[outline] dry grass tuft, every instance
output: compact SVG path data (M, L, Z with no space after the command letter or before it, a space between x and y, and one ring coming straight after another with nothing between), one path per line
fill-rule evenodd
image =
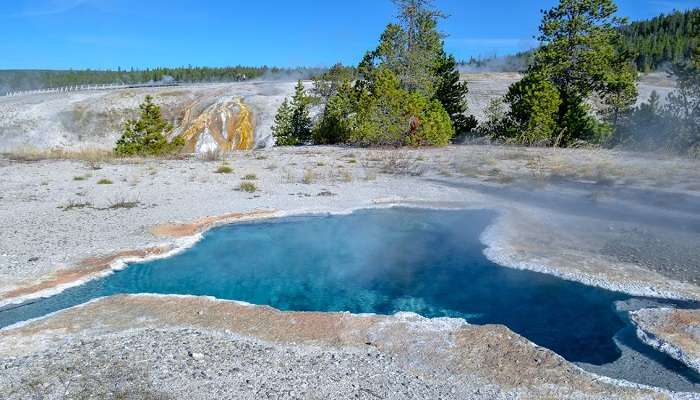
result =
M385 153L385 156L382 161L380 168L381 173L398 175L421 176L425 171L425 166L423 165L417 160L406 153L399 151L390 151Z
M249 193L253 193L257 191L257 186L252 182L248 181L240 182L239 189L242 191Z
M224 164L221 164L215 171L215 173L222 174L229 174L233 173L233 168L228 165Z
M76 209L93 208L93 204L89 202L80 201L76 200L70 200L65 204L64 205L57 207L60 209L64 211L68 211Z
M351 172L346 170L341 170L340 173L340 177L341 181L348 183L353 181L353 176Z
M109 179L103 178L97 181L98 186L99 185L109 185L114 184L112 183L114 182Z
M197 154L197 158L203 161L223 161L224 159L224 153L217 149L213 150L209 150L205 152Z
M123 198L118 198L110 201L106 208L101 208L101 210L131 209L137 207L142 203L138 200L131 200Z
M314 183L317 179L318 177L316 171L312 169L309 168L304 171L304 174L302 178L302 183L306 184L310 184Z
M27 148L4 154L6 157L14 161L31 162L45 160L70 160L85 161L91 163L95 163L111 161L118 159L111 150L92 148L87 148L75 150L55 149L47 150Z

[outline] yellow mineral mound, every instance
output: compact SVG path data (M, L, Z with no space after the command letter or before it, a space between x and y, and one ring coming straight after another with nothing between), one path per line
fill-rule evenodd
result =
M185 107L180 125L180 135L187 141L184 151L201 153L211 151L224 151L253 149L254 143L254 117L252 111L240 98L230 100L220 101L209 106L196 116L195 108L196 102Z

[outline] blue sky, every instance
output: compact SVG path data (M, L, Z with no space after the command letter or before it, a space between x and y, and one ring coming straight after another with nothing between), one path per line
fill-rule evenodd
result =
M92 69L192 65L220 66L229 65L323 66L339 62L355 64L367 50L375 45L380 33L396 12L389 0L288 0L10 0L1 0L0 8L0 69L27 68L73 69L88 68ZM440 27L448 36L445 46L460 59L497 54L507 54L533 46L541 9L551 7L557 0L436 0L436 5L451 16ZM633 20L646 18L675 9L700 8L700 0L618 0L620 14Z

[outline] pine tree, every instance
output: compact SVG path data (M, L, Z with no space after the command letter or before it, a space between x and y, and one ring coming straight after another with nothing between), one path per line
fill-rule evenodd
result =
M277 145L285 146L288 145L297 145L298 143L292 135L291 124L292 109L287 98L285 98L278 110L274 120L274 124L272 127L273 136Z
M140 104L140 118L137 120L129 120L125 123L122 137L116 142L115 153L122 156L147 155L161 155L180 150L184 143L181 137L176 137L171 144L168 142L167 137L173 130L173 126L163 118L160 107L153 103L153 99L150 95L145 98L144 103Z
M310 104L310 99L305 90L303 82L300 79L295 87L295 93L292 98L291 105L292 110L291 123L292 135L297 139L299 143L309 143L311 139L312 125L309 108Z
M389 68L400 81L401 88L410 92L416 92L433 99L439 78L434 72L439 58L443 51L443 36L437 29L438 19L445 17L442 13L432 8L432 0L393 0L399 9L399 22L389 24L382 33L378 47L373 51L367 54L358 68L361 75L371 83L373 70L379 65Z
M386 145L401 146L446 145L455 135L455 124L461 132L468 131L474 122L464 115L466 108L464 97L467 91L466 83L461 83L455 60L445 54L441 34L437 28L437 21L444 15L432 7L432 0L394 0L399 9L398 22L389 24L381 35L380 42L375 50L367 53L356 69L357 78L352 86L348 83L329 99L314 135L314 143L332 143L343 142L362 145Z
M562 101L558 113L559 125L564 135L562 144L566 145L581 140L596 141L601 133L595 120L589 114L586 101L594 95L619 107L632 104L636 98L635 74L630 72L631 55L627 52L619 50L621 41L619 28L626 20L616 17L617 7L612 0L560 0L558 5L543 13L539 39L543 44L535 53L534 62L528 73L541 75L556 86Z
M312 122L309 109L310 103L310 99L306 92L302 81L300 80L295 87L295 92L290 102L285 98L275 117L275 122L272 128L273 134L278 145L297 145L310 143L312 134Z
M474 116L467 116L466 113L468 109L466 98L469 90L466 82L460 81L460 74L456 67L456 61L453 55L448 55L443 51L437 63L435 74L439 77L434 98L440 102L445 110L449 115L455 131L457 135L464 134L472 131L478 124Z

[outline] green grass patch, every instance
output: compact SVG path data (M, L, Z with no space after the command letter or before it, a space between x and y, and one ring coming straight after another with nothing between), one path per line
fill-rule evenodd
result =
M225 165L220 165L215 172L215 173L222 174L229 174L233 173L233 168L229 166L224 164Z
M257 186L252 182L248 181L240 182L239 189L242 191L249 193L253 193L257 191Z

